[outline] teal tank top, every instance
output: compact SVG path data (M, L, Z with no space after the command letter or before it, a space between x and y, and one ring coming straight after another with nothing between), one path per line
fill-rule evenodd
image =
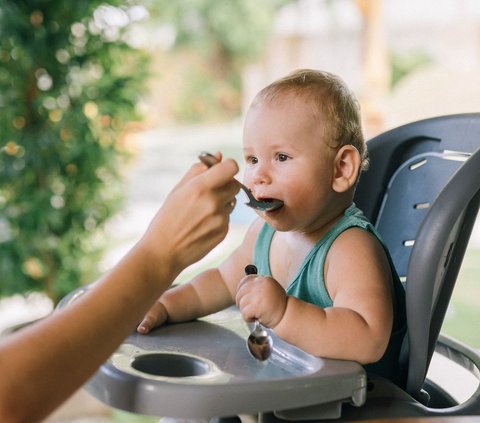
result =
M378 362L370 364L364 366L368 374L374 374L389 379L401 387L404 387L406 375L406 365L401 354L402 346L406 331L405 291L396 271L389 253L379 234L370 222L353 203L344 213L343 217L319 240L305 258L297 273L286 289L287 294L309 303L325 308L333 306L333 302L327 291L324 280L324 266L327 254L335 239L343 232L352 227L358 227L371 233L376 236L386 252L392 272L394 300L394 320L390 340L386 351L383 356ZM272 276L269 262L270 248L275 231L266 222L259 231L254 250L254 263L258 269L258 275Z

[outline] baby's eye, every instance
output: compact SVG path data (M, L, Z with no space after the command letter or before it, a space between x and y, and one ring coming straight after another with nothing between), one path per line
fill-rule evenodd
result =
M289 157L285 154L281 153L279 153L277 157L277 159L281 162L287 161Z
M256 164L258 163L258 159L254 156L247 156L245 160L247 164Z

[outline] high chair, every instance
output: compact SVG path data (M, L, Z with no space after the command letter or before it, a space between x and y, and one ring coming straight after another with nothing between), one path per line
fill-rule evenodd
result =
M367 143L370 156L370 168L361 176L354 201L376 226L388 247L400 277L405 285L408 331L399 365L406 368L406 383L403 389L386 380L373 377L368 378L367 399L362 407L343 406L342 419L350 421L377 418L427 416L480 415L480 387L476 390L468 400L459 404L445 388L426 378L432 356L436 352L459 364L478 378L480 377L480 351L440 334L441 328L479 207L480 199L480 113L445 116L417 121L381 134ZM278 421L273 414L261 415L262 422ZM478 331L478 322L469 322L473 331Z
M237 310L229 309L196 321L162 327L147 336L132 333L86 385L87 390L106 404L136 413L183 418L212 418L258 413L260 423L330 419L345 420L424 416L480 415L480 386L466 402L459 404L445 387L440 386L426 377L434 351L465 368L478 379L480 375L480 352L451 338L439 334L480 204L480 113L439 117L415 122L384 133L368 142L371 168L360 177L354 200L381 233L406 288L407 332L399 365L406 370L404 387L380 378L366 375L364 368L357 363L340 360L325 359L307 354L276 337L272 357L265 363L259 363L250 356L244 343L249 331ZM67 305L89 288L82 288L63 300L59 307ZM470 322L476 331L479 322Z

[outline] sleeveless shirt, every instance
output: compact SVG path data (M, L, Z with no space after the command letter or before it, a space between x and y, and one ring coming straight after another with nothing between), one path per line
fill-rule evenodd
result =
M364 366L368 374L373 374L384 377L403 387L405 380L406 363L402 363L401 351L406 331L405 293L404 288L398 276L387 248L376 230L373 226L358 208L353 204L345 210L342 217L314 246L307 255L293 279L289 284L286 290L287 295L291 295L303 301L325 308L333 306L333 302L327 291L324 280L324 266L327 254L332 244L339 235L346 230L353 227L358 227L371 233L378 239L385 251L391 268L393 284L394 319L389 343L383 356L379 361ZM259 231L254 250L254 264L258 267L258 275L272 276L269 262L271 242L276 231L265 223Z

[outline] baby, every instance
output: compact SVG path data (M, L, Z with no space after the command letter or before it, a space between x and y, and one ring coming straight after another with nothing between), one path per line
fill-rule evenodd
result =
M257 319L284 340L316 356L357 361L365 366L367 372L382 376L402 386L404 376L399 360L401 345L406 331L404 293L388 252L371 224L353 203L355 188L361 172L368 166L367 150L362 133L359 105L355 97L341 79L331 73L313 70L299 70L267 86L257 94L246 115L243 137L243 153L246 166L243 182L259 200L281 200L284 206L272 211L257 211L259 218L250 226L242 243L219 267L205 271L186 283L165 292L144 318L137 330L146 334L154 327L169 322L187 321L216 312L236 303L246 321ZM258 267L258 275L244 275L244 268L252 263Z

